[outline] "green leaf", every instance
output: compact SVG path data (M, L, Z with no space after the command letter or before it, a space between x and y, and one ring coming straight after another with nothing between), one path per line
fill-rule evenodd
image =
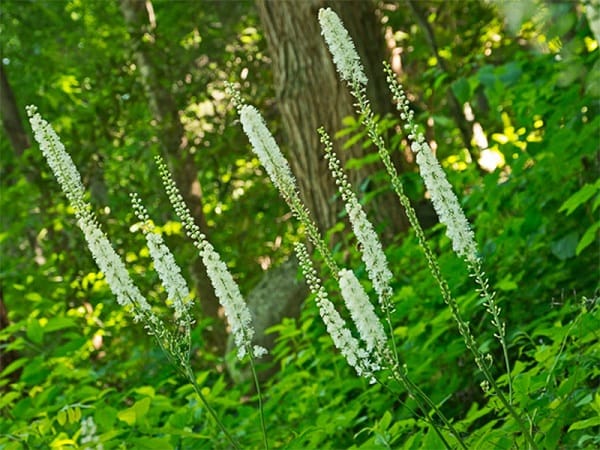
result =
M471 97L471 92L470 83L464 78L460 78L453 83L451 87L453 92L460 104L466 103Z
M5 394L3 394L0 398L0 409L4 408L5 406L9 405L15 400L21 397L21 394L18 392L16 392L12 391L14 392L9 392Z
M569 427L568 431L579 430L600 425L600 416L596 416L591 418L575 422Z
M7 366L6 367L0 374L0 378L2 378L17 370L22 367L29 362L26 358L21 358L14 361Z
M95 422L103 429L111 429L117 417L118 411L114 408L104 404L100 404L94 415Z
M134 448L141 450L172 450L173 448L168 438L163 437L159 438L153 437L142 437L140 438L132 439L132 443L134 444Z
M38 318L31 318L28 322L26 332L27 337L35 344L41 344L43 340L44 333L44 329L40 324Z
M584 234L580 240L575 251L577 256L586 248L595 241L598 231L600 228L600 221L595 223L590 227L586 230Z
M47 332L55 331L67 328L71 328L77 326L74 320L68 317L63 317L59 316L50 318L44 328L44 331Z
M557 258L561 260L565 260L574 257L576 254L576 250L578 242L578 237L577 233L573 232L560 239L551 243L551 251Z
M133 425L145 416L149 410L149 408L151 401L150 397L146 397L136 402L133 406L122 411L118 412L117 417L131 426Z
M64 410L60 410L57 414L57 419L58 423L62 426L64 426L67 421L67 412Z
M559 212L567 211L566 214L569 215L576 209L581 205L585 203L595 194L600 191L600 179L594 185L587 183L580 189L572 195L563 203L559 209Z

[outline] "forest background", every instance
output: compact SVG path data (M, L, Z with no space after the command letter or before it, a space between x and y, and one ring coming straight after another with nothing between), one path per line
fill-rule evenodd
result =
M462 310L479 335L482 348L500 358L493 332L466 271L432 212L385 85L380 61L388 60L409 93L409 99L474 228L488 274L505 318L517 401L536 421L536 431L541 448L595 448L600 445L599 348L599 234L600 15L597 2L517 1L386 2L309 0L296 2L243 1L2 1L0 7L2 139L0 143L0 261L0 449L84 447L87 419L93 418L96 436L104 448L226 448L226 444L193 393L144 331L120 308L94 264L65 199L49 171L25 121L25 106L33 103L54 126L82 174L100 221L145 294L158 305L162 292L143 239L130 206L129 192L137 192L151 211L199 301L195 313L193 365L206 396L247 449L261 446L251 382L230 355L226 323L193 247L187 243L159 182L154 157L160 154L167 160L198 222L235 275L254 314L260 342L271 349L271 357L261 366L269 437L276 448L435 448L439 444L408 398L394 396L358 377L335 350L303 283L291 250L300 237L297 225L249 148L223 83L235 83L246 100L259 108L290 160L304 198L339 259L365 272L325 166L316 130L321 124L337 134L336 147L384 242L394 277L395 335L411 376L443 409L476 448L514 448L511 427L498 418L493 399L481 392L481 379L440 296L365 133L357 122L347 88L338 80L317 27L317 9L328 4L340 14L355 41L370 80L369 95L408 192Z

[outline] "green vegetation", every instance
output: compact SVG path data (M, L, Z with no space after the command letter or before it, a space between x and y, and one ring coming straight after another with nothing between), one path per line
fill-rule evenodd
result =
M304 233L311 234L310 223L299 227L248 145L225 85L230 81L263 113L283 150L292 145L280 131L264 31L250 2L153 2L156 25L136 41L116 2L4 1L1 24L2 64L25 125L25 105L34 104L56 130L80 172L88 193L69 204L50 172L37 143L20 150L6 124L1 143L0 299L7 313L0 309L0 449L55 448L226 449L234 442L245 448L269 448L309 449L439 449L446 442L453 448L533 448L528 432L539 449L591 449L600 447L600 289L599 282L600 132L600 23L592 2L574 3L523 1L516 10L501 2L425 2L410 15L403 2L380 4L390 46L403 50L401 80L417 124L404 134L405 116L370 114L356 82L348 81L357 98L359 116L348 118L333 143L320 131L328 154L357 142L369 149L366 157L348 160L345 172L374 166L374 156L384 145L394 158L405 154L419 131L434 148L474 232L481 261L456 255L444 224L396 235L384 247L392 276L390 302L395 306L382 312L375 295L388 290L370 282L371 266L360 258L363 243L342 212L333 230L340 235L330 253L324 244L313 258L324 288L348 324L353 323L338 292L337 272L321 271L322 266L353 268L393 336L395 360L405 365L376 372L379 384L358 376L332 341L313 295L304 302L298 318L286 318L268 331L277 335L270 362L252 361L259 375L274 366L278 370L257 391L254 377L233 381L223 358L205 338L216 324L195 305L189 312L196 323L176 321L159 324L185 336L186 347L164 352L146 332L116 300L77 227L78 205L89 204L157 317L174 317L150 254L144 234L160 232L188 280L199 251L186 239L186 219L180 224L159 181L167 169L154 163L168 141L167 120L157 121L147 90L169 91L183 127L184 147L170 159L192 158L202 190L202 209L213 245L245 294L257 285L266 269L287 259ZM388 191L402 190L407 202L418 204L426 190L416 166L411 166L390 183L384 167L372 171L372 180L387 180L385 188L370 190L368 181L354 188L364 205ZM140 81L139 42L155 44L154 86ZM175 354L183 361L184 377L171 362ZM431 276L433 257L445 282ZM476 340L470 342L457 311ZM136 214L128 193L138 194ZM139 197L155 222L148 221ZM423 236L430 247L424 258ZM301 252L305 273L308 258Z

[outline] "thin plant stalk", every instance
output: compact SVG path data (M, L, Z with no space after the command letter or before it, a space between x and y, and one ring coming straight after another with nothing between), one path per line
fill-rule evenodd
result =
M188 362L183 369L184 373L194 388L195 391L201 401L221 430L225 435L227 439L235 450L241 450L241 447L229 432L203 394L202 395L201 389L197 382L193 371Z
M248 354L257 390L262 434L265 449L268 449L268 444L261 392L254 364L254 358L260 357L267 353L266 349L257 345L252 346L252 339L254 335L254 330L251 324L252 320L250 312L242 297L238 286L235 282L227 267L218 254L207 240L205 235L201 233L181 195L165 163L160 157L156 157L156 161L165 190L176 213L182 222L185 233L191 239L198 250L220 303L224 310L232 330L235 343L238 348L237 357L241 360Z
M404 192L403 187L395 167L392 163L389 152L377 130L376 124L368 102L363 92L356 83L352 83L352 93L357 100L357 107L361 113L361 121L367 130L368 134L378 149L378 152L392 182L392 186L407 214L408 219L416 234L420 247L424 253L430 270L440 289L445 303L450 307L452 315L457 324L459 332L463 338L466 346L472 352L476 364L483 374L488 384L522 431L528 443L533 450L538 448L529 429L526 425L522 417L518 414L497 384L488 366L491 356L482 354L470 330L467 322L463 319L456 301L453 297L439 267L437 260L430 247L413 208ZM503 329L498 318L499 309L492 303L492 308L495 325L499 326L499 336L503 349L505 360L510 378L510 370ZM480 270L477 270L476 277L481 289L488 285L484 280ZM481 293L491 302L493 298L486 290ZM477 260L467 261L475 267L480 267ZM388 81L392 70L387 65Z
M132 314L135 321L142 321L148 333L154 337L157 343L174 366L183 372L192 383L200 399L226 436L236 450L240 448L206 400L199 389L189 363L190 336L188 327L191 321L184 304L176 305L182 315L181 319L186 323L183 333L173 334L163 321L153 313L150 305L133 282L123 262L100 227L89 203L85 198L85 192L78 170L51 125L41 117L34 106L29 106L27 110L35 136L46 159L75 212L80 227L86 239L89 248L97 264L104 275L119 304ZM140 217L149 224L146 213L138 199L134 196L134 208ZM164 245L158 244L160 256L169 259L170 253ZM171 279L177 278L177 283L181 282L179 272L171 271ZM181 298L172 300L182 300L187 296L184 289L179 291ZM164 283L165 271L159 269L159 274ZM162 266L155 260L155 266ZM164 286L169 290L170 286Z
M272 181L290 208L294 216L304 225L306 234L310 242L316 247L335 278L338 282L343 281L341 275L351 276L347 271L340 271L334 260L333 256L312 219L308 210L300 198L295 180L288 163L268 129L260 113L252 106L244 104L238 92L230 86L228 90L232 96L237 109L240 115L242 125L252 145L253 150L257 155ZM381 346L377 344L376 356L378 360L388 362L392 370L398 365L398 357L394 361L386 356L386 352ZM367 310L361 307L361 313L352 318L358 326ZM435 424L426 413L426 409L423 407L426 419L436 430L441 435ZM422 405L420 398L424 393L419 394L409 390L411 394ZM449 428L453 429L450 423L443 416L437 407L435 408ZM349 360L351 365L366 374L370 371L361 369ZM313 291L317 294L322 295L320 287L315 287ZM355 356L351 356L357 364L360 359ZM358 349L350 354L356 355L360 353ZM411 389L409 384L403 383L407 389ZM461 439L459 434L454 430L459 441ZM434 404L429 398L426 404ZM396 356L398 351L394 346ZM357 284L352 285L358 288ZM321 299L322 304L326 303ZM347 306L351 305L346 301ZM390 308L383 308L389 311Z
M355 109L369 137L376 147L390 177L393 188L406 212L407 216L417 235L420 246L424 252L431 271L441 290L444 300L450 308L466 346L473 354L477 365L484 375L488 383L517 423L532 448L536 448L535 442L528 428L498 387L484 359L491 359L490 355L484 356L480 351L466 321L462 317L456 301L452 296L445 280L442 276L437 261L426 240L420 224L404 190L383 139L378 131L375 118L366 95L367 78L351 38L337 15L330 8L319 10L319 20L324 38L329 48L340 77L349 84L351 94L356 98ZM441 170L422 135L418 133L412 119L414 113L408 110L408 104L403 96L400 100L401 118L409 120L409 124L404 127L410 131L409 138L413 140L411 147L416 154L419 165L423 163L430 172L420 172L429 188L429 184L439 189L430 189L434 206L439 217L446 225L453 244L453 249L469 263L476 263L478 259L473 233L450 186ZM492 296L488 294L486 298L495 323L499 330L498 336L504 346L504 334L503 327L496 319L499 313ZM395 78L390 76L391 70L387 65L388 78L395 96L394 86Z
M254 357L252 353L253 352L249 352L250 358L250 365L253 376L254 381L257 394L259 409L260 420L263 439L263 443L265 450L269 450L269 446L267 438L266 424L264 414L264 410L261 391L260 384L256 371Z

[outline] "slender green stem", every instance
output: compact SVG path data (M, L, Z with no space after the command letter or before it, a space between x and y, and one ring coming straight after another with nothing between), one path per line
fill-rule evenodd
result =
M460 447L466 450L467 449L466 445L463 440L459 433L454 427L451 422L447 419L443 413L438 407L431 399L428 395L427 395L415 384L405 375L406 381L411 387L425 402L435 413L442 421L449 430L457 439Z
M191 383L201 401L215 421L235 450L241 450L241 447L229 432L219 418L215 411L210 405L202 393L200 387L197 383L195 376L188 362L183 369L186 376Z
M413 391L412 387L414 384L410 382L404 373L396 368L392 368L392 372L395 378L403 384L410 396L417 404L417 406L422 413L426 422L431 426L443 444L445 448L451 450L452 448L435 423L429 415L427 410L422 400L422 397ZM393 392L386 384L382 384L385 388L391 392ZM457 438L460 439L460 438L457 434ZM426 394L422 393L425 397Z
M254 380L258 398L260 419L263 438L263 442L265 450L268 450L269 447L267 438L265 417L264 416L264 411L260 386L254 362L254 358L252 354L252 349L248 349L248 353L250 356L250 365Z
M406 212L408 219L417 237L420 247L424 253L431 272L439 286L445 303L450 307L452 315L456 322L459 332L463 337L466 347L473 353L477 366L483 373L489 384L509 413L516 421L532 449L537 449L533 436L522 419L503 394L485 363L483 355L479 350L466 322L462 317L456 301L452 296L449 287L442 274L437 261L427 241L423 230L417 218L416 213L404 191L403 186L382 137L378 132L376 122L363 88L358 82L351 82L351 92L357 101L356 108L361 117L361 122L367 131L369 137L376 146L380 157L390 177L393 188Z
M458 442L460 447L466 450L467 448L459 433L445 416L441 410L437 406L426 393L421 390L408 376L403 370L397 367L392 370L394 377L404 385L407 390L415 400L425 415L429 418L429 415L425 407L422 402L423 402L439 417L450 432L454 435ZM438 429L437 425L430 419L429 422L433 427L444 443L445 440ZM447 445L446 442L447 448L452 448Z
M499 341L503 352L504 362L506 367L509 395L508 401L512 405L512 398L513 394L511 370L505 336L505 325L500 318L500 310L495 301L495 293L490 290L489 285L481 266L481 261L477 260L469 263L469 268L476 282L479 286L479 291L482 297L485 301L485 305L488 312L492 317L492 323L497 329L495 336Z

